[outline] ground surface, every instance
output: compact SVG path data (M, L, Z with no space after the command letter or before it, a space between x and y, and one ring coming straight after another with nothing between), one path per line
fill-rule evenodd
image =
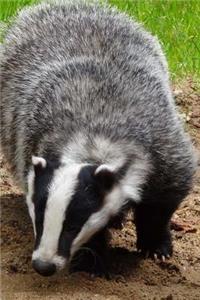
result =
M105 299L109 300L122 299L164 299L169 300L200 299L200 167L197 172L193 191L174 216L172 226L172 231L174 239L174 257L166 262L155 262L149 259L143 261L135 251L135 235L134 226L129 216L122 230L116 230L112 232L111 267L111 281L100 278L92 278L84 273L79 273L68 275L66 271L51 278L42 278L31 269L31 257L33 245L33 236L31 224L23 197L10 181L3 161L1 161L1 203L2 213L1 236L1 258L2 270L1 274L2 292L2 300L49 299L96 300ZM182 111L182 115L192 136L197 149L200 150L200 98L191 81L187 80L181 86L176 86L175 91L177 103Z

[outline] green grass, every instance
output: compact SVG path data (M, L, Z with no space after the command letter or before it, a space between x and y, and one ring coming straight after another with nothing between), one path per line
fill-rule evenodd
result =
M155 35L157 35L167 56L171 72L172 78L178 78L190 75L194 77L200 77L200 0L122 0L108 0L109 3L117 7L121 10L126 12L131 16L143 23L146 28ZM11 16L15 14L17 10L25 5L28 5L36 2L38 0L0 0L0 21L8 22Z
M109 0L109 3L116 6L121 10L126 11L129 15L134 17L142 23L143 23L146 28L155 35L157 35L167 56L172 77L179 76L195 75L200 76L200 0L170 0L166 1L162 0Z
M10 17L11 17L16 13L18 9L22 8L27 5L30 5L37 2L36 0L0 0L0 21L7 22L9 21Z

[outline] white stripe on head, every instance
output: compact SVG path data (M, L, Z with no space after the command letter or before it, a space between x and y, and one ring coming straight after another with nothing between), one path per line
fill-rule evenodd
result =
M84 165L79 164L74 164L70 166L62 166L54 172L54 178L49 188L49 194L46 205L44 216L43 232L38 249L33 253L33 259L39 258L44 261L53 262L55 259L59 240L65 218L65 213L74 193L77 183L78 178L78 174Z
M36 236L35 219L35 211L34 204L32 200L34 192L34 184L35 174L33 170L30 170L28 174L27 180L28 184L28 192L26 196L26 202L28 207L30 218L31 216L34 231L34 235Z

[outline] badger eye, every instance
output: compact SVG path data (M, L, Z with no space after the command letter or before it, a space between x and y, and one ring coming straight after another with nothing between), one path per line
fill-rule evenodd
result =
M92 184L89 184L85 186L84 190L85 192L88 191L92 190L93 187Z
M89 186L86 186L84 189L85 192L89 190Z

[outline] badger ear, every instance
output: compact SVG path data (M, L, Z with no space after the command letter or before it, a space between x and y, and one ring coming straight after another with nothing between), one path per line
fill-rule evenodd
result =
M96 169L95 173L95 177L101 186L105 191L109 191L112 188L116 181L116 177L113 169L108 165L101 165Z
M42 157L32 156L32 163L34 167L35 171L41 169L39 170L44 169L45 169L47 165L47 161L43 158Z

